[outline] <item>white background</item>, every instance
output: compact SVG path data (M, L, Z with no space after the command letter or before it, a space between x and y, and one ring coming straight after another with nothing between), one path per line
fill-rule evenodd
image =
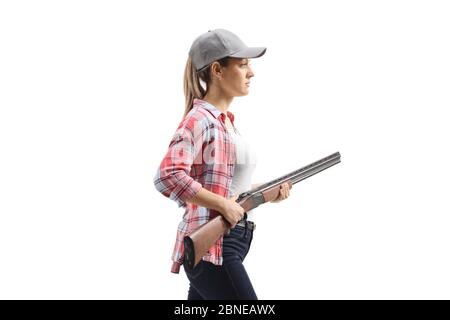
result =
M245 263L259 299L450 299L450 233L448 120L450 73L450 9L446 1L229 1L3 1L0 8L0 299L186 299L188 283L183 271L177 276L169 272L176 229L184 210L155 190L152 179L184 111L182 77L189 47L197 36L211 29L225 28L237 34L248 46L267 46L266 56L251 61L255 72L249 96L234 99L230 110L236 114L236 125L258 151L258 163L253 182L268 181L339 150L343 162L295 186L286 202L258 207L256 235Z

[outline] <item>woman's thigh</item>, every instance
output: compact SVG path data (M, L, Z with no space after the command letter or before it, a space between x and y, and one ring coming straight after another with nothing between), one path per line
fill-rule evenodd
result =
M190 284L188 294L188 300L202 300L204 299L193 286L190 282Z
M250 239L245 239L241 236L244 235L243 230L236 227L231 233L229 237L224 237L224 243L223 266L217 266L211 263L202 260L192 271L186 272L192 288L188 297L195 297L196 293L204 299L235 299L256 300L257 297L249 277L242 262L250 246L252 235L250 235Z
M228 275L221 266L217 266L211 263L202 260L198 264L192 271L185 272L190 282L190 286L196 291L187 296L195 298L195 292L203 298L209 300L236 299L236 294Z
M236 256L226 258L225 260L224 258L223 269L227 274L232 287L236 295L234 299L253 300L257 300L257 297L250 279L243 264L241 259Z

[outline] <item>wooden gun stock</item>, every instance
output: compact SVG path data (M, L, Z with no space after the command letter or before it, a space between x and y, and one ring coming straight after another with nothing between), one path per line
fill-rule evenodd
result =
M185 250L184 264L185 268L191 269L195 267L204 255L217 240L223 235L228 233L230 229L230 225L222 215L219 215L201 226L190 234L184 238L184 252ZM240 201L237 201L244 209L246 213L263 203L272 201L278 198L280 191L280 185L278 185L268 189L257 196L251 197L247 197ZM288 181L291 188L292 182Z

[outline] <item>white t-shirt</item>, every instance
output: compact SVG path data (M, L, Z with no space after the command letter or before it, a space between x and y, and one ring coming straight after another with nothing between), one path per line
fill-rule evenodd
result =
M231 190L231 196L237 195L243 192L251 190L251 180L253 172L256 166L257 160L257 155L254 149L252 149L249 143L243 138L241 134L233 130L229 130L230 134L234 141L236 148L236 160L234 174L232 179ZM247 219L254 222L254 216L252 210L247 212Z

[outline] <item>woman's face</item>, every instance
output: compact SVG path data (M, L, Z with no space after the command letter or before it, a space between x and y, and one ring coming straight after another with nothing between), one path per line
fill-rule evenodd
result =
M249 59L230 58L228 62L228 66L223 68L222 78L219 84L222 90L225 95L234 97L247 95L249 92L250 78L254 76L254 74L251 68Z

